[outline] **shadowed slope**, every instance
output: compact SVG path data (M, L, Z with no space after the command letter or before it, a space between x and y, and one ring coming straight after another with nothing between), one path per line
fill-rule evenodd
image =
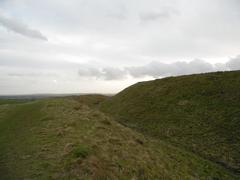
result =
M240 173L240 80L240 71L234 72L222 72L166 78L152 81L138 83L124 90L101 105L101 110L110 114L116 118L121 123L162 140L168 141L185 149L195 152L205 158L213 161L236 173Z

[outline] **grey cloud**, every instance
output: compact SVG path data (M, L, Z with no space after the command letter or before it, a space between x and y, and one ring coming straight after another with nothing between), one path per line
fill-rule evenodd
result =
M147 22L145 21L151 21L156 20L162 18L168 18L170 17L170 13L168 12L150 12L148 13L140 13L139 18L140 16L141 21Z
M27 37L34 38L42 40L47 41L47 37L44 36L40 31L29 28L26 24L24 24L21 22L17 21L14 19L3 16L5 15L0 14L0 25L1 25L7 29L14 32L22 35Z
M166 63L156 62L152 62L144 66L132 67L130 67L126 68L128 73L133 77L139 77L150 76L155 78L162 77L170 76L183 75L201 73L220 71L236 70L240 70L240 56L235 57L237 58L233 58L228 61L229 62L223 63L219 63L213 64L206 62L207 61L197 59L189 62L186 62L180 61L168 64Z
M162 10L158 11L143 12L139 13L139 17L142 22L154 21L160 19L167 19L173 16L174 15L178 15L181 13L177 10L169 7L167 8L163 8Z
M103 68L103 75L105 80L117 80L124 79L126 75L126 74L125 70L122 70L118 68L113 68L109 67L107 68Z
M201 60L194 60L189 62L181 62L181 61L169 64L157 62L153 62L148 64L144 66L136 67L131 67L127 68L130 75L134 77L139 77L150 76L155 78L168 76L177 75L190 74L197 73L201 73L214 71L214 66L211 64Z
M78 75L81 77L93 77L97 78L102 76L103 75L100 69L93 67L87 66L84 66L80 67L78 71Z
M106 80L116 80L123 79L129 76L136 78L140 78L148 76L150 77L157 78L171 76L182 75L202 73L218 71L240 70L240 55L235 58L231 59L225 63L220 63L212 64L207 62L203 60L197 59L189 62L179 61L170 64L154 61L150 63L143 66L138 66L126 67L122 69L113 67L103 68L94 68L90 66L83 69L79 71L79 75L86 77L90 77L99 78Z
M101 68L92 67L87 65L83 65L80 69L79 67L78 75L81 77L91 77L96 79L111 80L117 80L124 79L126 75L126 73L125 71L118 68L109 67Z
M159 72L163 73L164 74L168 74L169 72L168 73L169 67L170 66L164 63L156 62L152 62L146 65L142 66L135 67L137 66L131 67L127 67L127 70L131 76L136 77L140 77L148 75L149 76L157 77L159 76Z

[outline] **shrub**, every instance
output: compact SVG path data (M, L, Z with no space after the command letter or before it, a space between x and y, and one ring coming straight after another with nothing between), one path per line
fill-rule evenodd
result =
M79 158L79 157L84 158L85 158L90 154L90 150L89 147L88 147L84 145L78 145L73 149L73 153L74 157Z

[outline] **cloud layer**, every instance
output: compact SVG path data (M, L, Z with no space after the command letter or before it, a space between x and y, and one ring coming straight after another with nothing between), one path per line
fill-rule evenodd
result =
M212 64L207 62L203 60L194 60L189 62L181 61L176 62L167 64L168 63L163 63L155 61L152 62L143 66L136 66L126 67L121 69L117 68L102 68L90 67L86 66L79 70L79 76L84 77L108 80L116 80L123 79L129 76L136 78L150 77L155 78L159 78L168 76L172 76L192 74L203 73L210 72L221 71L240 70L240 56L231 59L225 63L220 63Z
M22 35L27 37L34 38L42 40L47 41L47 37L43 35L40 31L29 28L26 24L23 24L23 23L11 18L6 17L0 13L0 25L1 25L7 29L14 32Z
M74 0L68 1L60 0L0 0L0 94L17 93L25 93L58 92L62 93L75 92L89 92L114 93L138 81L169 76L223 70L239 70L239 57L231 59L228 57L236 57L240 52L240 0L234 0L147 0Z

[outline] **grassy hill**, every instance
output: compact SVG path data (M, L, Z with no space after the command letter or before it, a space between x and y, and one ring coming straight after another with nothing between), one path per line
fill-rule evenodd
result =
M216 164L202 158L192 153L173 146L167 143L150 138L120 124L101 112L95 109L105 97L99 96L82 96L78 97L56 98L32 101L15 101L0 100L0 180L23 179L133 179L238 179L224 168Z
M174 145L192 152L204 158L212 161L231 171L236 174L240 174L240 70L233 72L222 72L166 78L147 82L141 82L127 88L115 96L104 102L101 106L101 110L110 114L118 121L127 126L138 130L138 131L164 141L169 142Z

